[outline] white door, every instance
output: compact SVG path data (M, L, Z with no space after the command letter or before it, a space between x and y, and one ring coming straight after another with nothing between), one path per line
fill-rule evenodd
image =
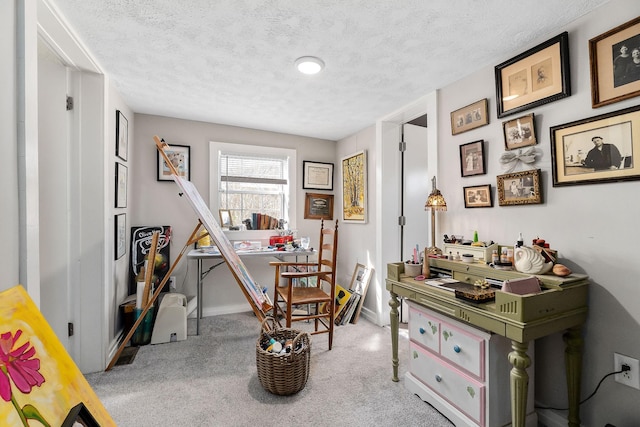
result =
M428 233L428 213L423 209L430 191L427 167L427 142L428 136L426 127L409 124L403 124L403 139L406 145L404 156L404 170L402 180L404 197L403 198L403 212L405 219L405 224L402 231L402 260L405 261L412 257L414 249L417 245L420 252L424 253L424 248L430 246L430 237Z
M41 311L63 345L71 353L68 331L68 324L70 317L70 276L70 260L69 185L70 152L69 131L70 113L66 111L66 98L68 91L68 70L43 42L38 42L38 74L39 158L40 255L41 291Z

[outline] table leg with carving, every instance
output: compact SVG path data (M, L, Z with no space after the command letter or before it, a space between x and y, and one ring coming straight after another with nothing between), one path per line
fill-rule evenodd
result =
M526 410L529 378L526 369L531 365L531 360L527 353L528 347L528 342L520 343L512 340L512 347L513 351L508 354L508 359L513 367L510 372L511 407L512 413L512 426L517 427L525 427Z
M565 364L569 406L568 423L569 427L580 427L580 422L579 406L580 402L581 376L583 342L582 333L582 328L578 326L567 330L563 336L565 343Z
M398 298L396 294L390 291L391 298L389 304L391 308L390 315L391 336L392 344L392 356L393 376L392 380L395 382L399 382L398 373L398 368L399 364L398 351L399 323L399 312L398 310L399 302Z

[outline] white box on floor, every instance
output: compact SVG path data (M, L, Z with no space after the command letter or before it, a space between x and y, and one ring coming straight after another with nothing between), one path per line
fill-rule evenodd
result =
M157 315L154 326L151 340L151 344L165 343L169 342L186 340L187 335L187 324L186 320L187 312L187 300L185 295L177 293L167 293L162 300Z

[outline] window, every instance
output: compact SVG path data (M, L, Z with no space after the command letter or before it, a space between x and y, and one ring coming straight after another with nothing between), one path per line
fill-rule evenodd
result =
M295 184L291 179L295 180L295 150L240 144L217 143L212 142L210 159L212 172L211 193L210 198L211 210L226 209L230 211L233 225L241 225L255 213L267 214L274 218L286 220L286 228L292 228L291 219L294 215L290 214L290 206L295 206Z

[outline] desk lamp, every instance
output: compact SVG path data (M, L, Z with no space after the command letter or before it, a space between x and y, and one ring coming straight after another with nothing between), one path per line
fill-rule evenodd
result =
M435 246L435 211L446 211L447 209L446 201L441 193L436 187L436 178L435 175L432 179L432 191L429 195L427 200L425 204L425 210L431 210L431 246L427 250L427 254L441 254L442 252L439 248Z

